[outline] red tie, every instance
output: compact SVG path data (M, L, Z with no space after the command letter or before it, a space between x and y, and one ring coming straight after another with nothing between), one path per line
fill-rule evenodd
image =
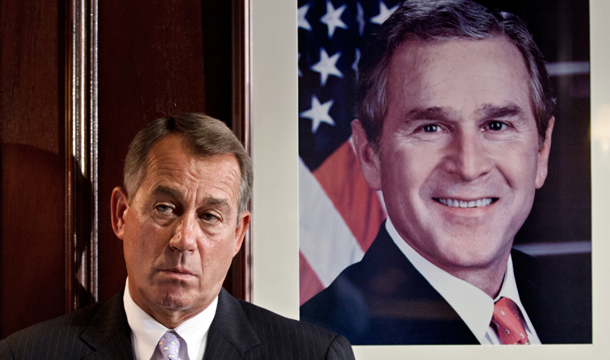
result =
M517 345L530 344L528 337L523 325L523 320L516 304L508 298L503 297L495 303L493 315L491 323L493 324L502 343L503 344L515 344Z

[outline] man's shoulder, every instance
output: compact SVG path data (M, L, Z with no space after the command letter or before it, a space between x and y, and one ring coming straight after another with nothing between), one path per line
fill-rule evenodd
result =
M109 315L123 302L115 297L108 301L91 305L67 314L36 324L12 334L0 342L0 359L40 359L71 358L89 350L88 345L79 338L101 312L105 312ZM113 317L104 315L104 321L114 322Z
M430 344L458 344L471 343L476 340L456 313L442 297L414 267L400 250L382 225L377 237L361 261L348 267L325 289L301 306L301 319L320 325L345 336L355 345Z
M243 352L251 350L263 358L302 359L308 358L323 359L353 359L353 355L349 341L345 338L319 326L287 318L264 308L233 297L223 290L221 294L216 316L210 332L220 333L227 340Z
M330 319L336 316L337 312L345 313L349 318L360 312L365 312L370 298L377 298L378 291L387 295L388 290L385 285L393 287L400 284L389 281L399 275L398 281L413 277L412 266L394 243L385 228L385 224L382 224L377 236L361 260L345 268L333 281L330 285L301 306L301 315L306 321L310 320L316 324L322 319ZM331 330L335 331L331 326Z
M23 343L29 341L39 341L38 338L43 338L40 340L46 340L60 335L67 336L73 332L78 333L86 328L92 318L99 310L101 303L96 303L67 314L62 315L55 318L38 323L16 332L10 335L5 339L12 343Z

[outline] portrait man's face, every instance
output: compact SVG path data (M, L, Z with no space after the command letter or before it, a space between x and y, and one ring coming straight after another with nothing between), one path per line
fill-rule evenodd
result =
M532 207L535 191L545 182L553 121L551 120L545 143L540 147L528 83L529 79L525 64L518 49L502 36L484 40L454 40L428 44L409 40L396 50L390 62L388 79L389 101L381 135L379 152L375 153L367 142L360 123L354 122L354 141L359 152L364 175L373 189L382 190L389 215L398 232L413 248L429 260L450 273L459 269L485 267L506 261L515 235L526 219Z
M155 314L159 309L176 310L196 313L206 308L219 292L233 257L238 252L246 229L249 223L249 212L238 215L238 196L240 181L240 169L234 154L209 157L193 156L183 145L182 136L168 135L155 144L148 155L146 172L136 193L128 204L126 192L114 190L113 199L117 204L115 233L123 241L131 296L138 305L150 314Z

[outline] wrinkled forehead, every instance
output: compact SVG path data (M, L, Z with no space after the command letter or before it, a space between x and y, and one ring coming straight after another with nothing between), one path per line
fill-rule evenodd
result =
M237 197L241 176L238 162L235 154L209 155L201 155L195 152L193 148L187 144L183 136L169 135L156 143L148 154L145 167L146 171L139 186L155 187L160 184L167 185L172 185L177 188L185 191L204 190L224 192L237 202Z

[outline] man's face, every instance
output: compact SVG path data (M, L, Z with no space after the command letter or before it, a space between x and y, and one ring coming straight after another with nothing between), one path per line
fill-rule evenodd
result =
M184 148L181 136L169 135L154 145L148 156L146 173L136 193L128 205L126 195L119 187L113 194L113 206L117 197L117 205L113 207L113 213L117 213L115 232L124 242L124 250L129 280L129 289L132 297L139 306L154 317L164 312L179 311L187 318L196 314L206 308L219 292L233 257L238 252L249 221L249 213L238 214L238 196L240 180L240 170L235 156L231 154L212 157L194 156Z
M408 41L398 48L390 62L388 87L390 96L381 136L379 153L373 153L369 146L370 161L362 170L372 188L382 190L389 215L398 232L413 248L433 263L451 273L467 268L484 268L506 262L515 235L529 214L534 200L535 189L542 186L546 177L550 139L553 123L552 118L545 145L540 150L528 83L528 75L523 59L516 47L502 37L483 40L456 40L430 44ZM355 144L358 130L363 128L355 121Z

